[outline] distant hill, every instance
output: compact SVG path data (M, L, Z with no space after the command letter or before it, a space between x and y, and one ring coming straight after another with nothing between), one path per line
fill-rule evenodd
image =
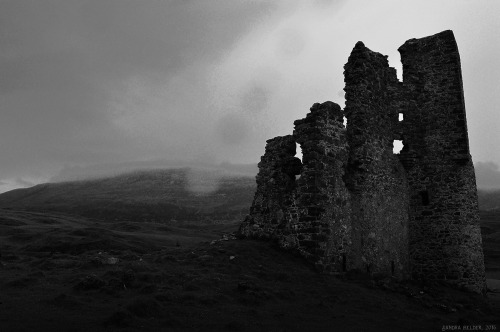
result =
M12 190L0 195L0 207L32 210L37 211L56 211L81 215L88 217L109 220L157 221L194 221L214 223L242 220L248 212L255 189L255 176L235 175L227 171L186 168L137 171L106 178L56 183L41 184L30 188Z
M52 178L49 182L60 182L75 181L110 177L133 172L140 170L177 169L188 168L209 171L226 172L230 174L255 177L258 171L257 164L234 164L227 162L218 164L189 161L155 160L150 161L141 161L131 162L111 163L82 166L68 166L63 168L57 175Z
M47 212L54 211L81 215L87 217L107 220L152 221L191 221L211 223L219 223L242 220L248 212L256 187L254 176L237 174L226 169L198 169L185 167L172 169L153 169L131 172L120 175L95 179L41 184L30 188L18 189L0 194L0 208L11 208ZM479 204L480 210L487 211L500 210L500 190L494 191L478 190Z
M478 194L479 206L480 210L486 211L493 210L499 210L500 212L500 190L478 190Z
M474 165L477 185L479 189L492 191L493 190L500 190L500 168L496 163L492 162L475 162Z

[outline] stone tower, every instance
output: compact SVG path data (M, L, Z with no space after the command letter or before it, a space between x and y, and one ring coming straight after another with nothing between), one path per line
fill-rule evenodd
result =
M456 42L452 31L448 30L426 38L408 40L399 50L403 66L403 103L400 111L404 117L402 128L404 148L400 154L400 158L405 168L410 188L410 220L409 231L411 266L412 277L419 279L433 279L444 280L477 291L483 291L485 279L475 175L469 149L460 59Z
M321 270L340 273L350 270L359 270L371 274L390 275L400 279L440 280L476 292L485 292L485 278L474 169L469 151L460 62L457 46L452 31L445 31L433 36L407 41L400 49L403 66L403 82L398 82L395 69L388 66L387 56L371 51L361 41L356 44L344 68L346 100L344 112L336 103L314 104L305 118L295 121L294 134L267 140L266 152L261 160L257 177L257 191L249 214L239 229L242 236L274 239L284 248L292 249L305 257ZM393 154L393 140L402 140L404 147L400 154ZM302 147L303 161L295 157L297 143ZM344 115L347 119L347 129L343 124Z

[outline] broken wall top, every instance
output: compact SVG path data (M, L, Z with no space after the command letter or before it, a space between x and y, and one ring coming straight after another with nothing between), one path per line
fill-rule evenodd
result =
M407 101L404 128L406 141L409 145L407 150L408 154L414 157L425 157L431 162L452 162L465 163L469 161L470 157L464 101L460 58L456 41L452 31L447 30L435 35L419 39L408 40L399 50L403 67L403 82Z

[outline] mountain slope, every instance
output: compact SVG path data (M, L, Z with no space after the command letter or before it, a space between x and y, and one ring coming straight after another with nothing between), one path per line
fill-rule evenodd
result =
M30 188L14 190L0 195L0 207L7 208L27 209L41 211L57 211L73 213L94 218L114 220L118 219L140 221L163 221L167 220L221 222L242 219L248 212L255 188L255 178L246 176L234 176L223 172L183 168L139 171L112 177L82 181L42 184Z
M500 210L500 190L478 190L478 194L479 206L480 210Z

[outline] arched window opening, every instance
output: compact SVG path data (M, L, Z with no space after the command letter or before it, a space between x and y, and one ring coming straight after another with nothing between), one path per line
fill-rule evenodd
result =
M303 156L302 149L300 145L301 144L296 143L296 152L295 157L299 158L301 161L302 163L303 161ZM295 176L295 180L297 180L302 176L299 174Z
M296 143L296 152L295 157L299 158L302 162L303 158L302 149L300 145L301 144Z
M404 146L403 141L401 140L394 140L393 143L393 153L395 154L399 154L403 148Z

